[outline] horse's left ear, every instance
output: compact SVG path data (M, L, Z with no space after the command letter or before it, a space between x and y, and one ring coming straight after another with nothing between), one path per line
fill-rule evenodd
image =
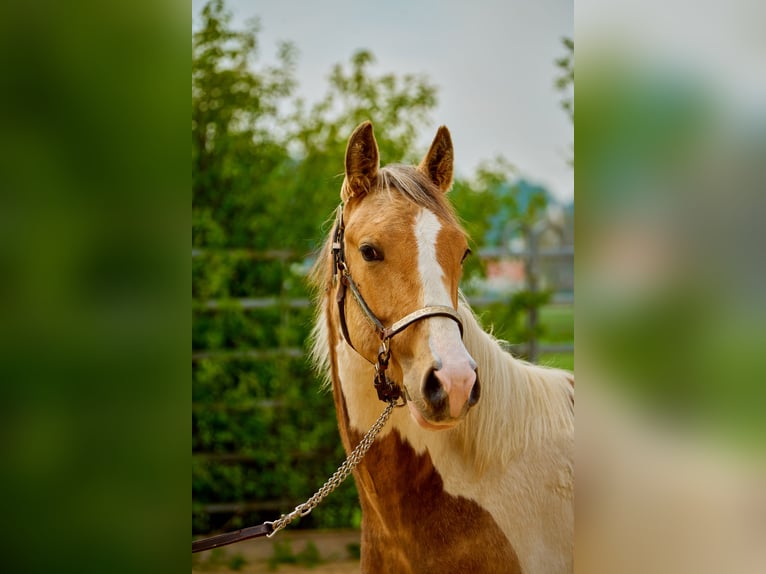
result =
M453 180L453 146L449 130L445 126L441 126L438 130L429 150L418 167L421 172L425 173L442 192L446 192L451 188Z

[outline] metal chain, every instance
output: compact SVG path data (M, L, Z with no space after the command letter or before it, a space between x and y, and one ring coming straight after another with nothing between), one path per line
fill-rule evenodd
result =
M270 523L273 529L267 537L271 537L292 522L295 518L307 516L317 506L346 479L353 469L357 466L371 446L377 434L381 431L395 407L399 405L394 401L390 401L384 411L363 438L337 470L313 496L304 503L299 505L291 512Z

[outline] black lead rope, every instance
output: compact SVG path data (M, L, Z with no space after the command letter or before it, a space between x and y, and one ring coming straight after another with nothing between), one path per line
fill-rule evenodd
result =
M270 522L266 522L260 525L244 528L237 531L233 531L210 537L193 541L192 546L192 553L208 550L250 539L270 535L273 531L273 524Z

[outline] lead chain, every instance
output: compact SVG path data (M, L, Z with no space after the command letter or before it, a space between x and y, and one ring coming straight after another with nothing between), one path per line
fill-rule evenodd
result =
M268 524L272 525L272 531L267 537L271 537L288 525L296 518L307 516L317 506L346 479L353 469L357 466L371 446L375 438L385 425L393 409L397 405L395 401L390 401L385 409L360 442L336 471L314 495L304 503L299 505L291 512Z

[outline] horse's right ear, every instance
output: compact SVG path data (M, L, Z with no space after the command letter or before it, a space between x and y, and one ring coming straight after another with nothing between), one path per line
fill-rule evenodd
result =
M353 198L361 198L369 192L377 178L377 174L379 166L379 155L377 143L374 137L372 124L369 120L358 126L349 138L345 156L345 179L341 191L341 198L344 203Z

